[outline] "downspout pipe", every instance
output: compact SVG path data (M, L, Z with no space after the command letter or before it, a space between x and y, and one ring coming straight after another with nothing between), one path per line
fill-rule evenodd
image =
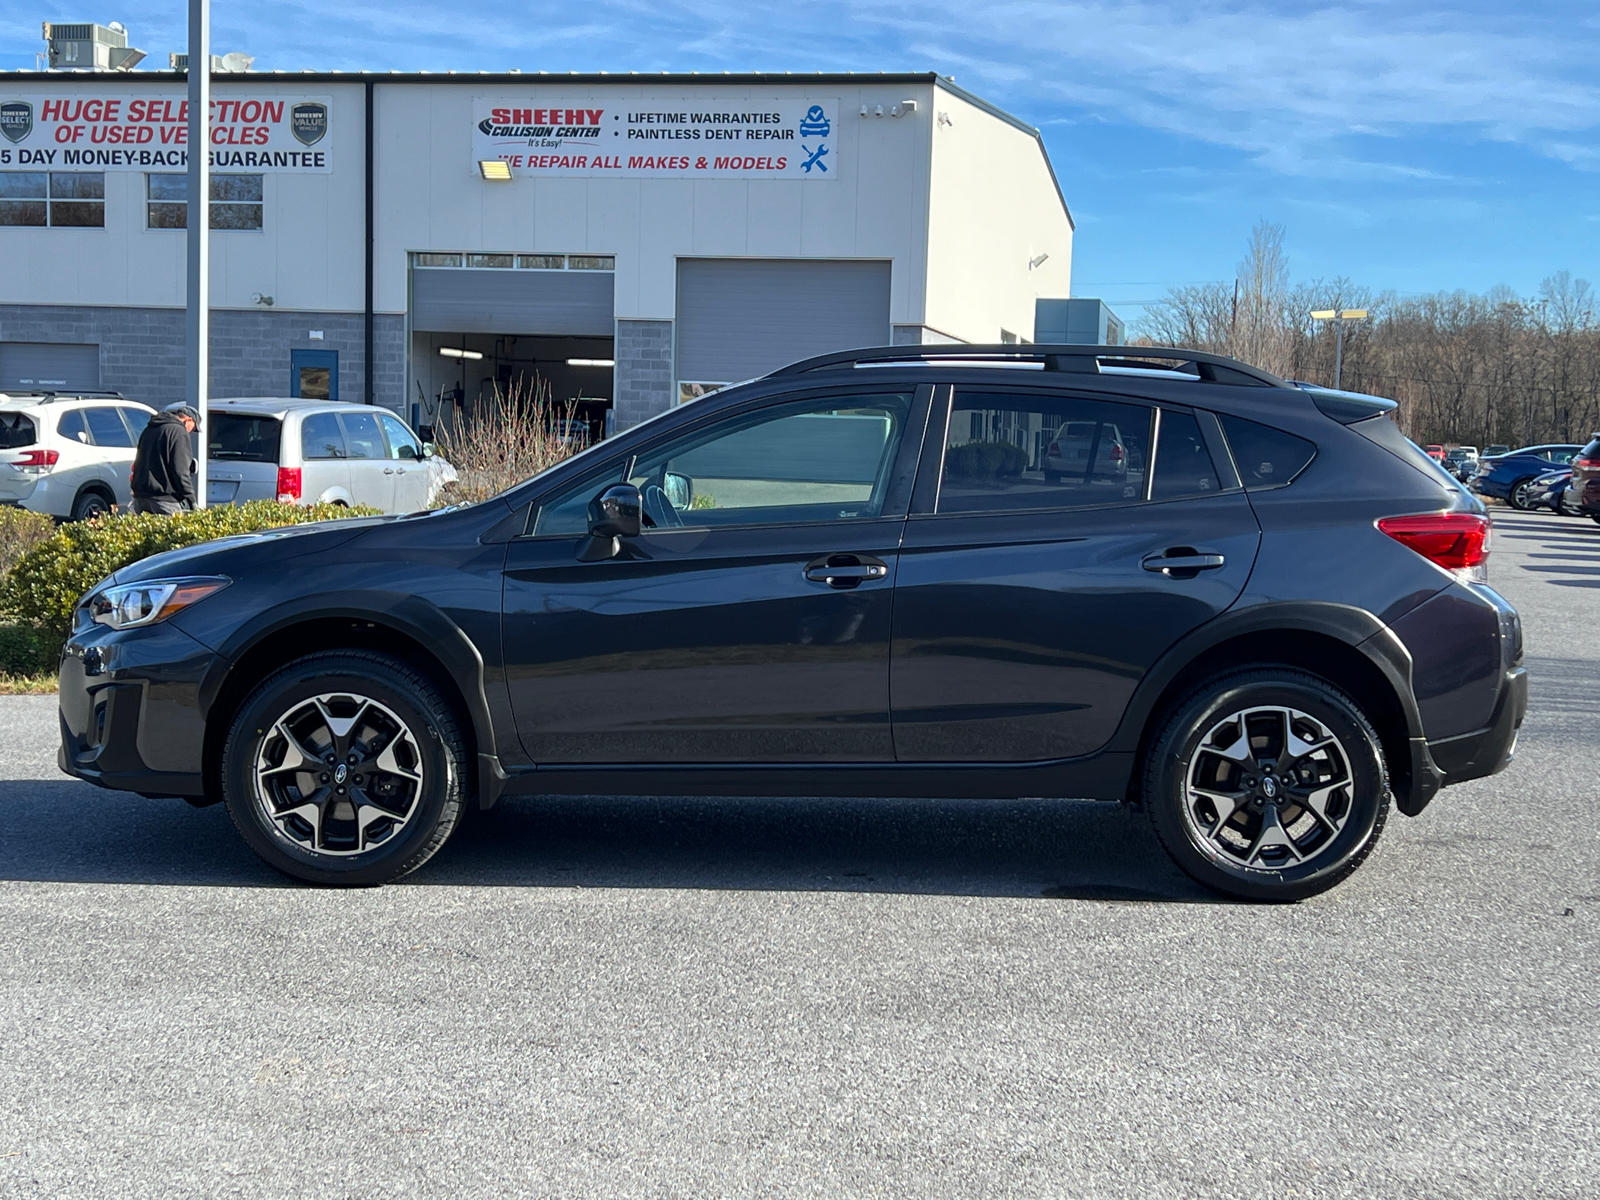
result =
M365 85L365 289L364 316L364 402L368 405L375 405L375 360L374 298L375 284L374 222L374 81L366 80Z

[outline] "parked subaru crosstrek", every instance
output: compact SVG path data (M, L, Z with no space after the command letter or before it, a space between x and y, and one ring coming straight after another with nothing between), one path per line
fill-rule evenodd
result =
M490 808L502 794L586 794L1093 798L1139 805L1180 867L1207 886L1247 899L1292 901L1335 885L1369 856L1393 807L1416 816L1444 786L1498 772L1510 759L1527 700L1519 616L1484 580L1490 527L1481 505L1401 434L1384 399L1298 386L1231 359L1190 351L1048 346L887 347L822 356L670 410L482 503L412 516L351 520L232 538L148 558L105 579L80 602L61 670L62 768L104 787L225 804L245 841L274 868L315 884L376 884L415 870L443 846L468 806ZM1050 459L1049 441L1066 425L1090 444L1080 460ZM1126 469L1107 484L1099 447L1120 442Z

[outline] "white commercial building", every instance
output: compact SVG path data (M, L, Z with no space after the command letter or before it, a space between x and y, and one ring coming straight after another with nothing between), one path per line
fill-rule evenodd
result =
M1069 297L1073 223L1037 131L937 75L625 75L218 73L213 80L212 395L305 394L379 403L427 420L437 400L540 377L598 426L612 404L623 428L709 385L747 378L811 353L886 342L1034 340L1035 299ZM99 387L158 403L182 397L184 364L186 84L178 72L0 73L0 389Z

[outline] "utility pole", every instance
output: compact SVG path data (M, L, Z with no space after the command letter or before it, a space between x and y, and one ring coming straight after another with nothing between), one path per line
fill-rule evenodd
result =
M187 372L186 400L200 416L196 472L196 506L204 509L207 495L207 442L211 427L207 410L209 378L209 125L211 81L209 43L209 0L189 0L187 163L187 308L186 312Z
M1311 318L1316 321L1333 321L1336 329L1336 360L1333 386L1335 390L1340 390L1342 383L1342 346L1345 327L1347 323L1364 320L1369 316L1368 309L1348 309L1346 310L1317 310L1310 313Z

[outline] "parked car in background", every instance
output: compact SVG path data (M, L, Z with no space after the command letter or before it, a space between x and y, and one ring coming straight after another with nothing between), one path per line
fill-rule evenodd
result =
M1572 478L1569 487L1568 505L1580 514L1591 517L1600 524L1600 432L1596 432L1572 462Z
M1443 466L1460 480L1466 481L1475 473L1479 455L1477 448L1470 446L1456 446L1447 451L1443 460Z
M1204 885L1253 900L1292 901L1337 885L1368 856L1393 808L1415 816L1447 785L1494 774L1509 762L1528 698L1519 616L1486 582L1489 522L1481 503L1403 438L1386 399L1290 385L1231 357L1154 347L893 346L821 356L671 409L483 502L404 517L326 523L195 546L136 562L94 587L78 608L60 666L61 767L104 787L226 803L239 833L267 863L303 881L371 886L416 870L446 842L467 807L488 808L502 795L695 795L950 798L1077 797L1136 802L1178 864ZM1048 441L1082 426L1117 430L1127 470L1120 488L1099 483L1097 450L1072 473L1047 479ZM1125 367L1130 353L1171 369Z
M434 486L428 462L433 451L388 409L337 401L277 398L234 398L211 401L208 408L205 432L208 456L207 505L216 505L270 499L306 505L325 502L349 506L366 505L393 513L425 509Z
M1445 448L1441 445L1435 444L1428 444L1424 448L1426 454L1437 462L1443 462L1446 454Z
M1471 489L1482 495L1506 500L1514 509L1527 510L1530 506L1532 486L1537 477L1551 470L1553 466L1567 466L1583 447L1573 444L1544 444L1521 448L1501 456L1481 459L1476 474L1470 482Z
M1546 509L1561 515L1578 515L1575 510L1569 510L1566 506L1566 492L1573 473L1569 466L1550 470L1536 477L1526 490L1529 510Z
M1508 445L1500 444L1494 444L1485 448L1482 452L1481 458L1495 457L1510 453L1511 449Z
M154 409L111 392L57 393L0 393L0 503L16 505L63 520L82 520L109 513L115 505L127 507L131 501L129 478L139 435L154 414Z

